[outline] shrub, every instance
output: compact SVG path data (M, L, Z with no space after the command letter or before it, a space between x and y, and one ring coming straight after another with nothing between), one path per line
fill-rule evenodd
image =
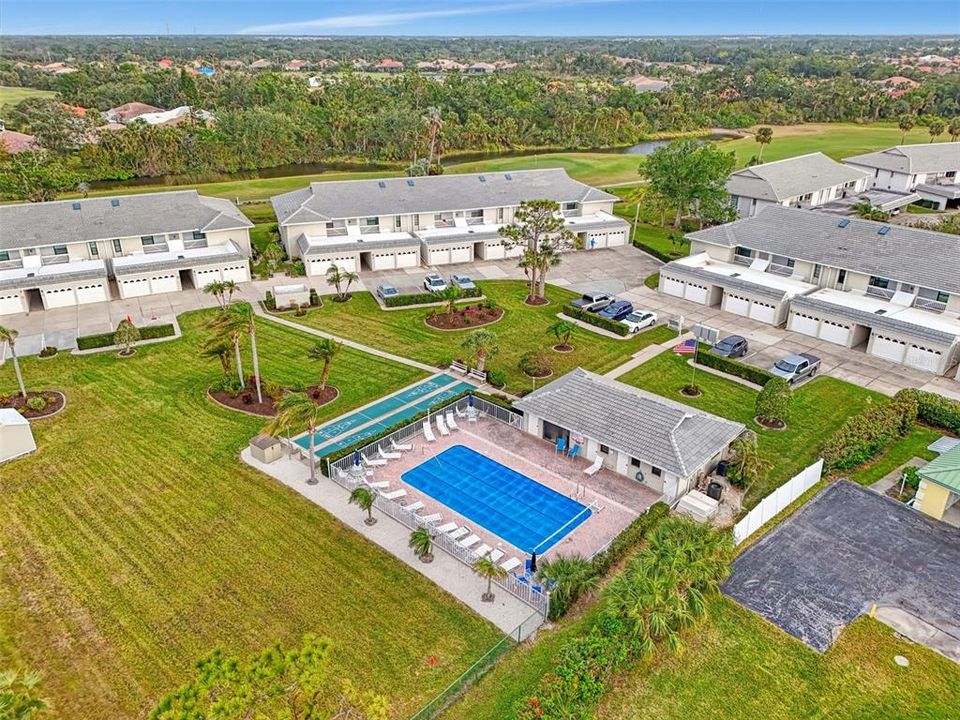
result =
M39 354L39 358L47 358L55 356L58 354L58 348L51 346L46 346L42 348Z
M621 322L602 317L594 313L584 311L571 305L567 305L562 309L563 314L574 318L591 325L604 329L620 336L627 336L629 333L629 328Z
M775 376L769 372L726 357L719 356L707 351L702 346L697 354L697 363L743 379L763 387Z
M220 376L214 382L209 389L213 392L222 392L232 397L236 397L243 389L243 388L238 378L234 377Z
M389 297L384 300L385 307L404 307L408 306L432 304L442 302L443 298L437 293L425 292L413 294ZM478 287L477 288L461 291L460 298L470 298L482 296L482 290ZM488 300L492 307L496 307L495 303Z
M37 411L41 411L47 407L47 401L43 396L39 395L30 396L26 401L26 405L30 410Z
M904 468L902 474L906 485L910 487L915 491L919 489L920 478L916 467L910 466Z
M676 258L669 255L652 246L647 244L640 240L635 239L631 243L636 247L664 262L670 262Z
M490 384L496 387L501 388L505 386L507 381L507 375L502 369L493 369L488 371L487 372L487 379Z
M115 333L111 332L77 337L78 350L87 350L108 347L114 345ZM175 330L173 324L162 324L160 325L151 325L139 328L141 340L152 339L175 336Z
M880 403L872 403L862 412L849 418L840 429L821 446L821 453L824 459L825 470L829 472L848 469L871 460L891 443L894 439L907 433L917 417L918 405L915 398L907 395L902 395L892 400Z
M264 305L268 311L276 311L276 300L272 292L268 290L265 295Z
M306 273L303 261L300 259L296 259L289 267L288 272L291 277L302 277L306 275Z
M772 377L763 387L756 397L755 412L759 420L768 424L786 424L789 419L792 401L792 391L788 383L781 377Z
M544 352L542 348L538 348L524 353L520 358L518 364L519 369L525 374L532 377L540 377L548 375L552 372L552 367L549 356Z
M311 306L316 307L320 307L322 304L319 294L315 288L311 287L309 291L309 301Z
M960 434L960 402L949 399L939 394L915 389L904 389L897 393L894 399L909 397L916 401L918 408L918 418L923 422L932 426L944 429L956 434Z

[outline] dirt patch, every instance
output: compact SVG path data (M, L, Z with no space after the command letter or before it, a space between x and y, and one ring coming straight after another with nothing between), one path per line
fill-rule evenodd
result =
M685 397L692 398L700 397L702 395L702 391L697 388L689 386L686 386L680 389L679 393Z
M274 417L277 413L277 400L262 391L262 402L257 401L255 386L248 385L242 392L235 394L217 390L208 390L208 396L217 403L229 409L261 417ZM321 391L318 385L307 387L306 393L319 407L336 399L339 395L339 391L336 387L328 385Z
M564 353L564 354L573 352L575 348L572 345L558 344L552 347L553 350L559 353Z
M538 374L525 371L523 371L526 376L531 378L540 379L549 377L553 375L553 371L551 370L544 373Z
M443 330L458 330L478 327L491 324L502 318L505 311L501 308L488 308L482 305L470 305L451 314L444 312L428 316L425 321L427 325L433 328Z
M529 296L524 300L524 304L531 306L541 306L548 305L550 302L546 297L540 297L532 298Z
M768 421L756 416L753 420L756 424L766 429L780 431L785 430L787 426L784 422L779 420L773 421Z
M0 407L15 409L28 419L38 419L54 415L61 411L66 404L66 399L62 392L51 390L28 391L26 397L17 394L8 396L0 396ZM29 404L31 399L40 397L44 402L43 409L32 409Z

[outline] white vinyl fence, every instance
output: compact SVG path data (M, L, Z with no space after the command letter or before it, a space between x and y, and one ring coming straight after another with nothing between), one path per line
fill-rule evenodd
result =
M823 467L823 458L806 468L765 497L762 501L739 522L733 527L734 542L736 546L740 544L804 493L820 481Z

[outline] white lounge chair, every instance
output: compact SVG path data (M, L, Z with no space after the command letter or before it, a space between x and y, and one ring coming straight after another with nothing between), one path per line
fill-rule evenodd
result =
M376 490L382 490L388 488L390 483L387 481L376 481L374 482L368 481L364 483L369 487Z
M361 454L361 458L364 464L370 467L381 467L387 464L387 459L372 459L367 458L365 454Z
M489 555L490 560L495 563L504 557L505 553L502 549L494 549Z
M337 468L336 468L339 478L345 480L352 480L356 478L356 474L352 468L350 472L346 472ZM372 477L374 473L372 470L364 470L361 474L365 477Z
M442 518L441 514L437 513L421 516L417 516L417 519L420 523L428 525L441 520Z
M398 490L382 494L382 497L386 499L391 500L397 499L405 496L408 492L404 489L398 489Z
M478 420L479 413L476 409L472 407L468 407L468 410L466 411L468 422L472 423L476 423Z
M458 529L449 533L449 537L454 540L457 540L469 534L469 529L465 527L459 527Z
M426 505L421 501L416 501L406 505L401 505L402 509L412 512L422 509Z
M413 445L410 443L398 443L392 439L391 444L392 449L396 451L409 451L413 449Z
M437 527L436 530L438 533L445 534L451 532L457 528L457 523L453 522L449 522Z
M474 534L469 535L469 536L458 543L462 547L469 548L476 544L480 541L480 537Z
M598 455L593 464L584 470L584 474L588 476L592 476L596 474L602 468L603 464L603 460L602 456Z
M388 460L392 460L399 459L403 456L398 452L385 452L382 447L378 446L378 453L381 459Z
M436 441L436 438L432 431L429 419L423 421L423 429L425 438L428 442L432 442Z
M452 411L448 411L445 416L446 425L453 431L457 431L460 429L457 424L455 420L454 415Z
M508 572L523 564L520 560L515 557L513 557L501 564L501 568Z
M450 432L444 423L442 415L438 414L436 417L436 425L442 437L443 436L449 436Z
M479 557L483 557L493 549L489 544L482 544L474 550L475 554Z
M456 407L454 409L457 417L462 419L467 418L467 414L458 407L454 406Z

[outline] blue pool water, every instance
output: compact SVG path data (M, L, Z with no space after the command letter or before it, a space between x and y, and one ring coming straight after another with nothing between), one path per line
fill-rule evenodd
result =
M401 475L404 482L421 491L523 551L543 553L571 532L591 515L591 511L583 505L465 446L456 445Z
M315 455L322 456L350 446L379 433L432 406L440 404L476 386L446 375L437 375L361 410L354 412L318 429L315 433ZM295 439L295 443L307 450L310 442L308 434ZM351 434L351 429L373 421L377 421ZM412 403L410 407L394 412L399 408ZM345 436L335 441L338 436Z

